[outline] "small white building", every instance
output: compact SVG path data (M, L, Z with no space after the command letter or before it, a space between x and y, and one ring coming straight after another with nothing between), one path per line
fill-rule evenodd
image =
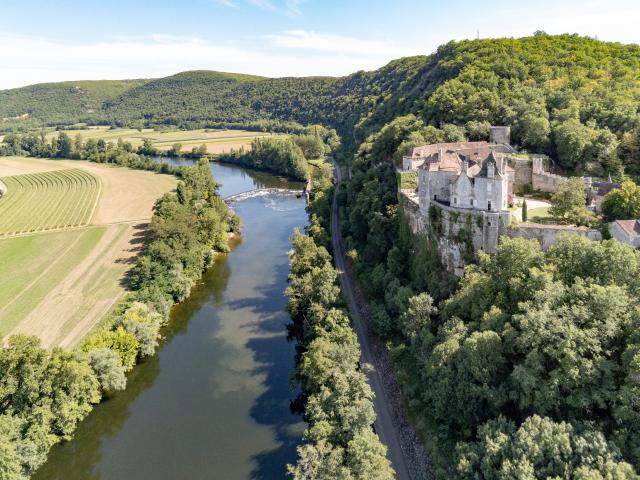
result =
M617 220L609 224L609 232L613 238L634 248L640 248L640 220Z

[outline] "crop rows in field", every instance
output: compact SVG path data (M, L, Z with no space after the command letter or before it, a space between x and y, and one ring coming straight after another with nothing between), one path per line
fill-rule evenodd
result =
M5 177L0 180L8 187L8 192L0 200L0 237L67 228L87 225L90 221L100 193L101 186L100 179L86 171L78 169L65 169L53 171Z

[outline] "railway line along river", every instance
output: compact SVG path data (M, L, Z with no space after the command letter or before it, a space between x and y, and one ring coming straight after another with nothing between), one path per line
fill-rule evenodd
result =
M307 224L304 200L293 195L271 194L242 200L232 205L242 219L243 233L230 254L219 258L207 272L188 300L174 308L157 354L137 366L129 376L127 389L99 405L80 425L72 441L53 447L48 461L33 478L37 480L190 480L279 479L285 477L286 463L295 461L295 447L299 444L304 425L300 417L289 412L289 403L296 393L291 391L288 378L294 363L294 345L286 340L286 325L289 320L284 292L288 270L289 238L293 229ZM259 187L302 189L300 184L287 182L274 176L228 165L212 164L214 175L221 184L220 194L224 197Z

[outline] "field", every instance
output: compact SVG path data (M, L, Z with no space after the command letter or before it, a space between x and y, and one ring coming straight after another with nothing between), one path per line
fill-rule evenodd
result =
M6 223L12 226L2 232L15 233L15 222L34 230L45 224L58 230L0 237L0 336L5 337L16 332L38 335L45 345L73 346L92 329L124 294L124 275L133 264L142 244L155 199L175 187L175 179L169 176L79 161L58 161L16 157L0 157L0 177L10 185L9 193L0 200L0 227ZM35 179L56 178L76 185L76 178L92 179L93 184L70 190L60 199L59 188ZM35 181L25 182L19 197L11 195L11 182L28 177ZM59 199L58 209L50 208L42 198ZM94 186L95 182L101 187L97 191ZM25 174L16 177L21 170ZM82 191L86 198L79 196Z
M119 138L130 143L135 147L142 145L143 139L148 138L152 140L154 146L160 150L168 150L174 143L182 143L182 151L189 152L195 147L205 144L209 154L226 153L232 149L248 148L253 138L271 136L272 134L260 132L253 132L242 130L190 130L156 131L152 129L144 129L140 131L135 129L121 128L111 129L107 127L91 127L87 129L67 130L66 133L73 138L79 133L84 140L93 139L102 139L106 141L117 142ZM58 134L52 131L46 135L49 140Z
M101 183L99 178L86 171L79 169L61 169L55 171L0 177L0 181L6 185L8 190L0 203L0 237L87 225L93 215L101 189Z

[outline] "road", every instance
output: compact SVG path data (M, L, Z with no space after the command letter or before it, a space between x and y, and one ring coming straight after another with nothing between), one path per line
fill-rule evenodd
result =
M344 248L339 226L337 199L337 195L341 181L341 170L334 160L335 177L336 181L332 203L331 218L331 232L335 266L339 274L340 284L352 316L353 322L361 348L361 366L367 375L369 383L375 395L374 406L377 418L375 424L375 429L381 441L386 445L388 450L387 455L396 473L396 478L400 480L411 480L409 462L401 446L401 433L397 427L393 408L390 404L380 372L375 367L376 363L370 343L370 337L366 323L363 319L349 278L347 273Z

